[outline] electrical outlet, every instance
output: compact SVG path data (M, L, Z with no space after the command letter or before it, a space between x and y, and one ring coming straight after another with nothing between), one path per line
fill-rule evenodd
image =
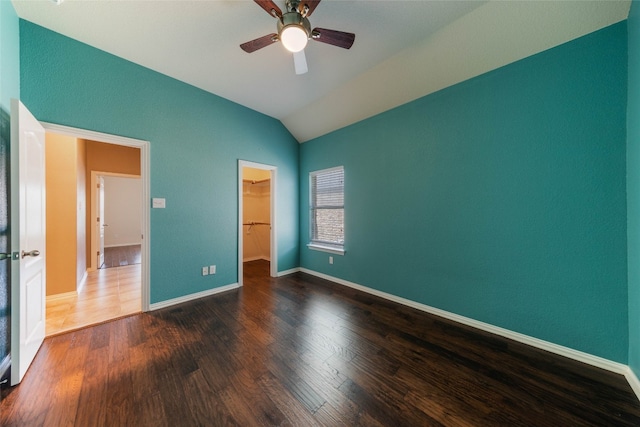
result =
M216 273L216 265L210 265L209 268L209 274L211 275L215 275Z
M202 276L207 276L209 274L208 269L209 271L208 267L204 266L206 267L202 267Z
M333 256L329 256L329 264L333 264Z

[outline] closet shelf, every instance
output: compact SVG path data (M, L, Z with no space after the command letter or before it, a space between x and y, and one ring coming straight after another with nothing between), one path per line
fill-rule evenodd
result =
M257 185L270 183L270 179L257 180L253 180L243 179L243 183L249 183L247 184Z

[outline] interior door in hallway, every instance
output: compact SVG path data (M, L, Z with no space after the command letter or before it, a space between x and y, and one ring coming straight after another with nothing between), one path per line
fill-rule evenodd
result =
M96 230L98 238L98 254L97 267L98 269L102 267L104 263L104 251L105 229L106 225L104 219L105 215L104 208L105 186L103 176L99 176L97 186L98 190L98 194L96 198L96 211L98 214L96 224L97 229Z

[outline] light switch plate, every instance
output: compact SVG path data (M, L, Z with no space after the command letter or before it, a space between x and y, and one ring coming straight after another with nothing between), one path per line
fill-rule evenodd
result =
M152 198L152 208L164 208L166 207L166 203L165 198Z

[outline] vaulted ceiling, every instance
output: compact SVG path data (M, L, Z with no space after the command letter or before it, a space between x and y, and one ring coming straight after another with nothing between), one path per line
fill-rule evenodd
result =
M251 0L93 0L67 0L58 6L50 0L12 0L19 17L263 113L280 120L301 143L446 87L589 33L627 18L631 1L604 0L596 1L517 1L323 0L310 17L311 26L356 33L355 43L350 50L311 41L305 50L309 73L295 75L292 57L278 42L248 55L238 47L242 43L276 31L276 20ZM284 10L284 0L274 0Z

